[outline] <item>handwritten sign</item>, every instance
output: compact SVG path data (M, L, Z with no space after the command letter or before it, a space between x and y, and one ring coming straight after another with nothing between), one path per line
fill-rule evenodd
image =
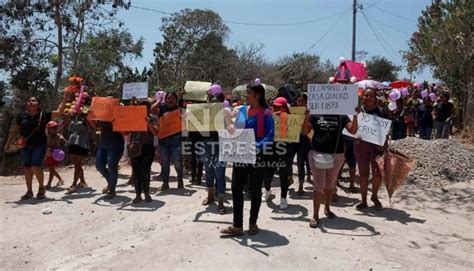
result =
M162 117L159 118L160 129L159 130L159 139L162 139L181 132L182 130L182 122L181 111L178 109L173 111L165 113Z
M147 98L148 96L148 82L140 82L138 83L127 83L123 84L123 88L122 97L123 100L128 100L133 98L131 97L142 98Z
M119 100L115 98L99 97L94 97L93 96L89 115L89 119L93 120L108 121L108 122L112 121L114 109L115 106L118 106L119 102Z
M219 161L250 164L256 164L256 148L255 135L253 129L236 129L234 133L230 134L227 130L223 130L219 131Z
M124 132L128 131L132 132L141 131L147 131L148 127L146 119L147 117L147 110L146 106L115 106L113 109L113 131L117 131Z
M308 102L307 107L311 114L342 115L351 115L355 114L355 109L358 105L358 94L356 85L346 84L308 84Z
M306 111L306 107L302 106L294 106L289 108L290 114L293 114L304 115Z
M304 121L304 116L300 115L292 114L287 114L286 117L286 131L282 131L282 122L283 118L277 115L273 115L274 121L274 130L275 132L274 141L293 142L299 142L301 129Z
M205 104L191 104L187 106L186 111L186 126L188 131L197 131L202 132L224 130L224 113L223 109L224 107L223 103L207 103Z
M183 95L183 99L185 100L200 101L207 101L209 88L211 87L212 83L208 82L192 81L187 81L185 84L184 89L186 93Z
M345 129L343 130L343 134L352 137L359 138L364 141L375 144L381 146L385 145L386 138L391 126L392 121L387 119L381 118L377 116L363 113L358 114L358 130L355 135L351 134ZM352 115L348 117L352 119Z

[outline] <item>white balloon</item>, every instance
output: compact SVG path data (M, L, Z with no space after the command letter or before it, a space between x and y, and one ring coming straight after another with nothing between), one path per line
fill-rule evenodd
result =
M329 80L330 83L333 83L334 81L334 77L330 77Z
M391 111L393 111L397 109L397 107L396 102L390 102L388 105L388 109Z
M343 63L347 60L343 57L340 57L339 60L340 63Z
M350 82L353 83L355 83L357 79L355 78L357 77L353 76L350 78Z

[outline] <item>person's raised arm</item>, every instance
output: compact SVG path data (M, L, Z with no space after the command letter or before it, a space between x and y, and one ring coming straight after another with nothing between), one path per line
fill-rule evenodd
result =
M64 113L64 112L68 97L68 92L64 92L63 98L61 102L58 107L58 109L51 112L51 119L55 119L63 115Z

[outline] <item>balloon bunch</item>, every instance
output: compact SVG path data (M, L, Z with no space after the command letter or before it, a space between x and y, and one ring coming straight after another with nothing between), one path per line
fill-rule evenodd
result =
M431 92L431 93L430 93L427 89L423 90L420 94L423 100L424 99L427 97L429 97L433 102L437 100L438 98L436 94L437 93Z
M388 107L390 111L393 111L397 109L397 106L396 101L401 98L402 98L402 93L401 91L397 89L394 89L389 93L388 98L390 102L389 101Z
M82 112L87 113L88 109L85 105L85 103L89 95L85 90L85 86L83 83L84 80L78 76L71 76L68 80L71 84L65 88L65 91L71 94L71 96L74 95L70 102L66 103L64 113L69 115L72 114L77 114L78 112Z

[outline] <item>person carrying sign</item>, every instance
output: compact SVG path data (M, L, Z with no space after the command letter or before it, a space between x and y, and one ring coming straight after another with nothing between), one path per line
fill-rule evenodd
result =
M265 153L264 149L268 149L273 143L274 139L274 123L271 110L269 109L265 99L265 88L261 85L251 85L247 87L246 97L247 106L241 107L234 123L236 129L241 129L246 128L254 130L256 140L257 156L256 164L234 164L232 179L232 192L234 212L233 225L220 231L222 234L231 235L243 235L243 213L244 201L243 190L245 182L249 184L251 195L251 204L248 235L254 235L258 233L257 220L261 204L262 184L265 172L268 168L266 164L270 161L272 155Z
M342 134L344 127L352 134L356 134L358 126L357 117L355 115L352 122L347 115L309 115L309 111L306 111L303 129L303 132L306 136L311 130L315 130L312 140L312 148L308 155L310 162L311 170L313 177L313 205L314 213L310 223L310 228L316 228L319 224L319 209L324 191L325 207L325 215L330 219L334 219L336 216L330 209L334 189L335 189L338 174L345 160L344 153L344 143ZM357 113L361 110L356 109Z
M359 170L362 202L355 206L359 211L368 207L367 202L368 184L370 169L372 169L372 194L371 198L377 210L382 209L382 205L377 196L382 180L375 158L383 153L383 147L357 139L354 146L354 149ZM375 115L379 117L384 117L384 114L379 109L377 105L377 91L371 88L364 90L362 98L362 109L365 114Z

